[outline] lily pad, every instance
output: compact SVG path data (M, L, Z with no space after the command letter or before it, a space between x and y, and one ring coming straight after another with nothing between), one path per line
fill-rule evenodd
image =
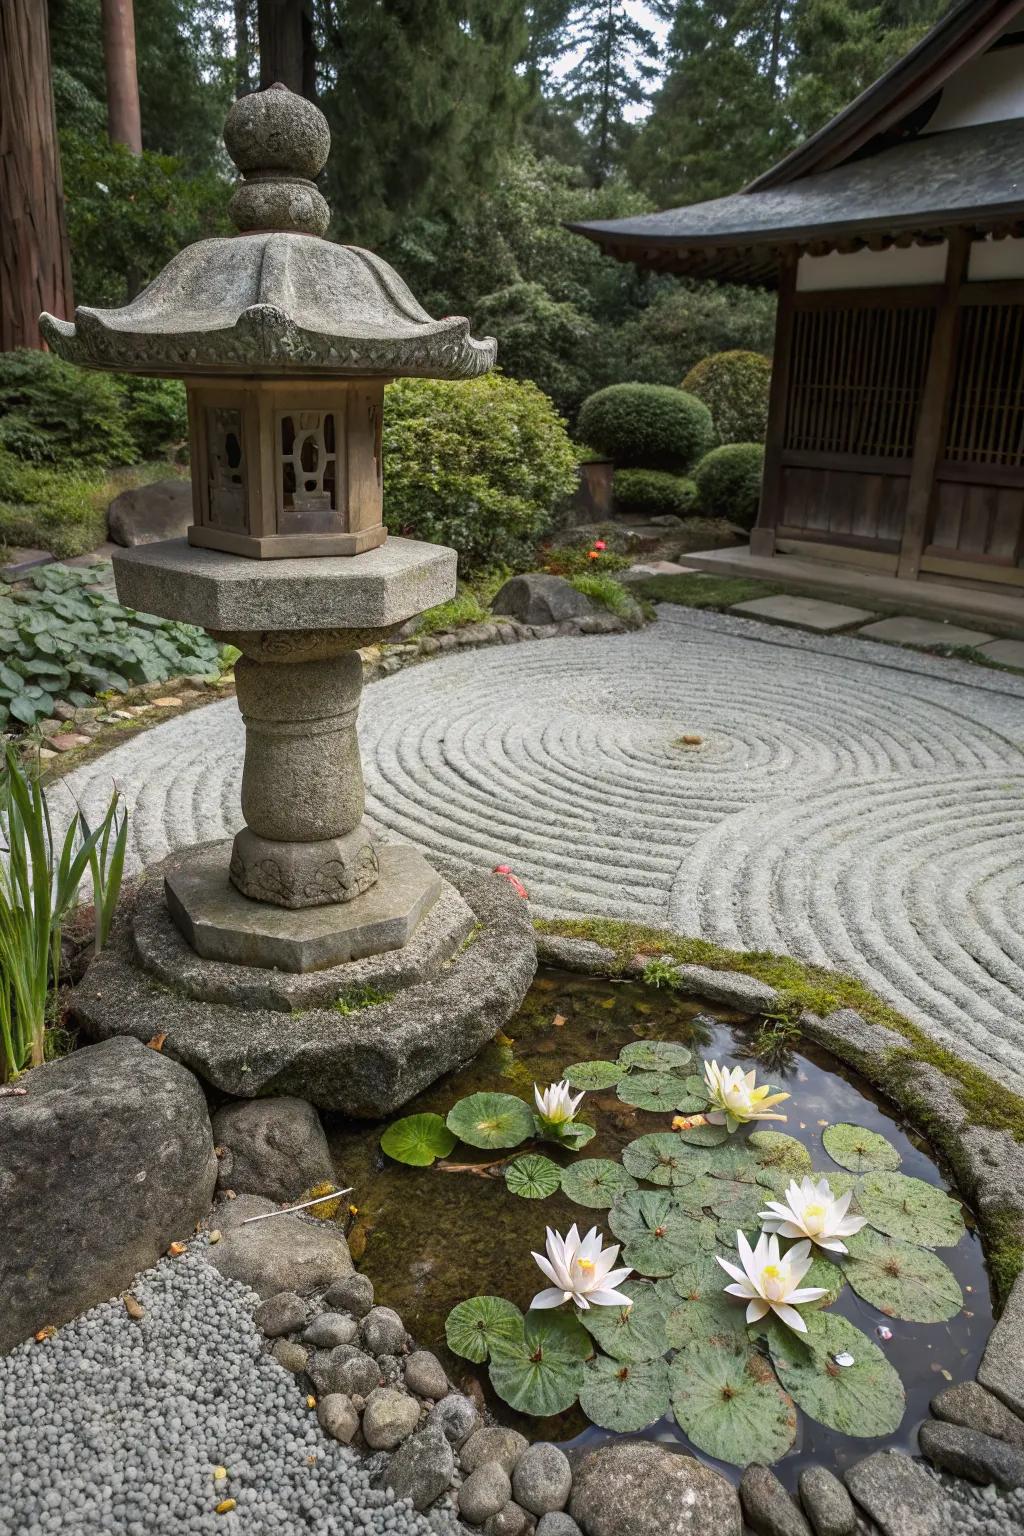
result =
M812 1160L809 1150L794 1137L771 1130L753 1131L748 1138L748 1144L754 1154L757 1163L762 1170L780 1170L798 1179L812 1170Z
M620 1051L618 1060L623 1067L652 1072L672 1072L688 1065L692 1058L692 1052L681 1043L658 1041L637 1041L626 1045Z
M758 1224L759 1211L763 1208L766 1192L760 1185L739 1180L704 1175L693 1184L680 1191L680 1199L689 1209L697 1205L702 1211L708 1209L720 1220L734 1227L744 1228Z
M714 1458L742 1467L755 1463L769 1464L782 1458L794 1444L798 1418L794 1403L778 1381L768 1361L741 1336L731 1333L689 1342L675 1357L670 1368L671 1403L677 1421L695 1447Z
M877 1345L838 1312L803 1311L808 1333L800 1336L776 1321L754 1325L767 1338L770 1354L782 1385L809 1417L838 1432L860 1438L874 1438L894 1433L901 1423L905 1409L905 1394L899 1375ZM837 1359L852 1363L838 1365Z
M566 1068L563 1075L572 1087L591 1091L605 1090L616 1085L628 1072L628 1068L619 1063L600 1059L575 1063Z
M617 1089L618 1098L624 1103L648 1110L672 1112L684 1108L692 1099L687 1093L685 1084L680 1078L670 1073L641 1071L620 1080Z
M729 1133L727 1127L703 1123L699 1123L686 1127L677 1129L672 1134L676 1135L681 1140L690 1145L707 1148L717 1147L728 1140Z
M897 1149L883 1135L850 1123L837 1123L825 1128L822 1137L823 1147L833 1161L843 1168L858 1174L876 1171L892 1171L900 1166L902 1159Z
M610 1210L608 1220L611 1229L624 1245L623 1261L643 1274L654 1277L671 1275L692 1257L698 1246L694 1229L700 1223L667 1192L638 1190L620 1195Z
M713 1252L700 1252L665 1281L661 1282L660 1297L668 1309L665 1324L665 1332L670 1348L681 1349L692 1341L733 1332L745 1335L745 1303L726 1294L724 1288L730 1279L716 1261Z
M449 1130L464 1142L475 1147L489 1149L515 1146L534 1134L534 1116L530 1107L522 1100L510 1094L479 1092L457 1102L449 1112L446 1123Z
M665 1330L665 1308L653 1285L645 1281L629 1281L618 1288L631 1298L632 1305L624 1307L593 1306L578 1315L583 1326L605 1353L616 1360L636 1362L654 1359L664 1355L668 1346Z
M523 1315L514 1304L498 1296L484 1295L471 1298L455 1306L448 1315L445 1325L446 1342L454 1353L475 1363L484 1363L496 1343L514 1341L522 1334Z
M579 1393L580 1406L591 1422L605 1429L621 1433L633 1433L652 1426L669 1411L669 1367L662 1358L632 1362L598 1356L585 1366Z
M587 1158L569 1165L561 1171L561 1186L563 1191L573 1203L596 1209L609 1208L619 1195L637 1188L636 1180L619 1163L609 1159Z
M540 1417L561 1413L573 1405L583 1382L583 1362L594 1352L590 1338L573 1314L545 1310L528 1312L514 1337L501 1339L492 1347L489 1374L494 1389L502 1399L517 1411Z
M623 1148L622 1161L627 1171L637 1179L644 1179L661 1186L683 1186L693 1182L701 1170L700 1162L689 1148L681 1142L679 1136L671 1131L644 1135Z
M542 1155L528 1154L516 1159L505 1168L505 1182L510 1192L526 1199L542 1199L552 1195L560 1186L562 1169L550 1159Z
M381 1138L381 1146L384 1152L395 1161L413 1166L430 1166L439 1157L447 1156L455 1146L457 1139L448 1128L440 1114L424 1113L400 1119L387 1128Z
M553 1131L538 1122L535 1128L542 1137L564 1147L570 1151L578 1151L597 1135L594 1127L582 1121L573 1121L563 1124L557 1131Z
M845 1265L845 1274L853 1290L867 1302L889 1316L911 1322L935 1323L949 1320L963 1307L963 1296L956 1277L937 1255L925 1248L864 1228L847 1242L849 1257ZM820 1283L807 1279L804 1284Z
M891 1236L926 1247L954 1246L966 1231L961 1206L943 1191L919 1179L892 1172L879 1172L866 1175L857 1184L857 1202L861 1211L876 1230Z
M845 1270L818 1251L812 1249L812 1263L801 1282L801 1287L825 1289L826 1295L815 1302L803 1304L803 1310L824 1308L833 1304L843 1290L847 1278Z

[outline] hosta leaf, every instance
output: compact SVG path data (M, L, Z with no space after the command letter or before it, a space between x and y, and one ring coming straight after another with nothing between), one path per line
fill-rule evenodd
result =
M615 1360L634 1362L653 1359L663 1356L668 1346L665 1330L665 1306L652 1284L644 1281L630 1281L617 1288L632 1299L632 1306L593 1306L577 1314L583 1326L604 1352Z
M414 1166L429 1166L439 1157L447 1156L456 1145L456 1138L447 1128L441 1115L425 1113L404 1118L392 1124L381 1136L381 1146L384 1152L395 1161Z
M858 1174L874 1171L891 1171L899 1168L902 1158L897 1149L883 1135L849 1123L835 1123L824 1130L822 1140L825 1151L841 1167Z
M759 1167L764 1170L781 1170L798 1179L812 1170L812 1159L809 1150L795 1138L789 1135L770 1130L753 1131L747 1139Z
M563 1191L574 1203L596 1209L609 1208L620 1194L637 1188L635 1179L618 1163L609 1159L587 1158L569 1165L561 1171L561 1186Z
M846 1241L850 1256L844 1266L846 1278L855 1292L870 1304L889 1316L911 1322L928 1323L948 1321L963 1307L963 1296L956 1277L937 1255L927 1249L879 1233L867 1228ZM802 1284L820 1284L809 1277Z
M509 1094L479 1092L457 1102L447 1116L447 1126L458 1138L472 1146L480 1148L501 1148L514 1146L534 1134L534 1118L532 1110L523 1100Z
M670 1368L671 1403L677 1421L695 1447L713 1457L743 1468L753 1462L769 1464L783 1457L794 1443L798 1418L793 1401L780 1385L768 1361L741 1336L731 1333L692 1341L675 1356Z
M561 1413L574 1404L583 1380L583 1361L594 1352L588 1335L573 1315L549 1311L529 1312L513 1338L503 1338L492 1345L489 1375L494 1389L502 1399L517 1411L540 1417Z
M643 1136L630 1143L623 1149L622 1160L626 1169L633 1177L664 1186L683 1186L693 1182L701 1170L701 1162L690 1147L682 1144L678 1135L672 1131Z
M670 1073L643 1071L632 1074L618 1083L617 1095L622 1102L644 1109L671 1112L686 1108L693 1098L687 1093L684 1081Z
M894 1433L903 1419L906 1396L898 1373L875 1343L839 1313L803 1310L808 1334L799 1335L776 1321L759 1323L754 1328L765 1336L780 1382L808 1416L832 1429L858 1438L874 1438ZM843 1359L852 1357L852 1365L836 1364L836 1357Z
M943 1191L919 1179L892 1172L866 1174L857 1185L857 1204L875 1230L927 1248L956 1245L966 1230L960 1205Z
M625 1076L627 1069L618 1063L599 1059L574 1063L565 1069L564 1077L575 1089L594 1090L605 1090L615 1085Z
M522 1336L523 1316L514 1304L498 1296L483 1295L471 1298L455 1306L448 1315L445 1325L446 1342L453 1352L475 1363L484 1363L496 1342L514 1342Z
M15 695L10 699L8 707L11 717L27 725L32 725L37 718L44 718L48 711L42 707L37 707L37 703L24 692Z
M632 1362L598 1356L585 1366L579 1392L580 1406L591 1422L605 1429L621 1433L633 1433L651 1427L669 1411L669 1368L664 1358Z
M618 1061L626 1068L662 1073L675 1071L688 1065L692 1058L692 1052L684 1045L674 1042L652 1041L637 1041L626 1045L620 1051Z
M699 1253L661 1285L661 1297L667 1308L665 1327L669 1347L679 1349L696 1339L733 1332L745 1334L745 1303L726 1294L724 1288L731 1280L717 1262L712 1251Z
M505 1182L510 1192L527 1199L546 1199L559 1188L561 1180L561 1168L550 1159L541 1155L531 1154L517 1158L505 1168Z

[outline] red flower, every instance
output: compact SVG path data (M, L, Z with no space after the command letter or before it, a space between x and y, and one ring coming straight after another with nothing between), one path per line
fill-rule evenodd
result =
M600 558L600 553L597 549L593 549L588 552L588 558L591 560L595 560Z
M593 548L598 551L604 551L606 548L606 542L602 540L596 540Z

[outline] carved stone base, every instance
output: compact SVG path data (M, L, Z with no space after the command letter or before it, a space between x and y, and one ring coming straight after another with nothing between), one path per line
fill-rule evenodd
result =
M340 837L309 843L279 842L261 837L245 826L234 838L230 864L230 879L235 888L248 898L291 910L349 902L371 888L378 879L379 867L378 855L361 822L353 831Z

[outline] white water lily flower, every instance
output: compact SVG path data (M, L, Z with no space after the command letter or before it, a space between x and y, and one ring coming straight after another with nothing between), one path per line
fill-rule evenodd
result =
M593 1306L632 1306L631 1298L615 1289L633 1273L632 1267L613 1268L620 1251L618 1243L604 1249L601 1235L595 1225L582 1240L574 1223L565 1238L548 1227L546 1234L546 1257L536 1252L532 1255L544 1275L552 1282L552 1286L538 1293L529 1304L531 1308L552 1308L571 1300L584 1311Z
M765 1231L789 1238L805 1238L823 1249L844 1255L848 1251L841 1239L855 1234L867 1224L866 1218L846 1215L852 1199L852 1191L838 1198L834 1195L826 1177L816 1183L805 1175L801 1182L791 1181L786 1192L785 1202L768 1201L766 1210L759 1213Z
M539 1116L547 1124L553 1126L563 1126L573 1121L585 1096L585 1090L574 1096L567 1081L563 1080L557 1083L550 1084L543 1092L534 1084L535 1102Z
M787 1092L772 1092L770 1087L757 1087L755 1070L744 1073L741 1067L719 1067L715 1060L704 1064L705 1080L712 1107L705 1117L710 1124L719 1125L725 1124L731 1133L741 1125L756 1120L786 1121L787 1116L771 1112L774 1106L791 1097Z
M747 1299L746 1320L748 1324L758 1321L771 1311L786 1325L798 1332L807 1332L806 1325L796 1307L817 1300L828 1293L824 1287L800 1288L799 1283L811 1266L811 1244L808 1240L798 1243L780 1258L779 1237L762 1233L753 1251L742 1232L737 1232L737 1245L742 1269L717 1255L717 1262L736 1282L724 1288L727 1293Z

